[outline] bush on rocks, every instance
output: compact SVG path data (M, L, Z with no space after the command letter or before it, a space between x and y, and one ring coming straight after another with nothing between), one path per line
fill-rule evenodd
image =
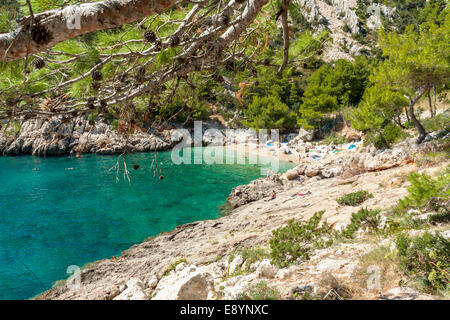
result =
M366 200L373 197L374 196L370 193L364 190L359 190L361 191L354 192L347 194L340 198L336 200L340 205L356 206L362 203Z
M330 226L324 221L319 229L319 224L324 213L324 211L316 212L316 213L306 222L299 221L294 223L293 219L289 221L287 226L273 230L273 235L269 242L271 250L272 263L279 266L284 267L292 263L298 259L303 259L308 260L310 250L314 248L327 246L331 244L333 240L325 238L332 231Z

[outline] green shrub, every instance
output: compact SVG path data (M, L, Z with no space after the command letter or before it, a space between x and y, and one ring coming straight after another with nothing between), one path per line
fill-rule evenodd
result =
M411 184L408 188L408 196L403 199L399 200L399 208L400 210L413 207L418 208L425 207L433 197L442 200L450 198L450 190L448 187L450 184L450 173L447 171L433 179L433 178L424 173L422 174L413 171L408 178Z
M257 248L244 248L239 251L239 253L243 258L245 262L245 266L248 267L252 264L263 259L271 257L267 249L259 247L255 247Z
M327 144L328 145L333 144L338 145L343 144L349 142L344 136L339 136L332 132L324 139L322 141L323 144Z
M450 223L450 212L444 208L441 208L444 210L439 210L438 213L430 215L427 220L427 222L431 224Z
M356 206L362 203L366 200L373 197L374 196L370 193L364 190L359 191L347 194L336 200L340 205L343 205Z
M251 104L243 111L248 120L244 120L244 125L248 126L255 129L278 129L283 130L290 129L294 129L296 125L296 113L280 100L279 96L269 96L261 97L255 96Z
M333 64L325 64L307 78L307 83L299 110L298 125L305 128L318 127L325 114L350 106L354 106L358 105L369 82L369 77L373 68L374 62L368 59L364 56L358 56L353 63L343 59L339 59Z
M295 222L292 220L289 221L287 226L273 230L273 235L269 242L270 244L272 263L279 266L284 267L289 264L300 258L308 260L310 250L314 248L323 247L331 245L332 240L325 237L333 231L325 221L319 229L319 224L324 213L324 211L316 212L316 213L306 222Z
M427 118L422 120L422 123L427 132L432 132L436 131L440 132L444 135L449 132L450 132L450 114L449 112L445 112L433 117Z
M404 234L400 234L397 238L396 242L402 270L410 277L422 284L426 290L434 293L440 290L448 290L450 273L450 242L439 234L433 235L429 233L425 233L422 237L410 238Z
M386 125L381 129L375 130L368 132L366 140L368 144L372 143L378 149L383 149L391 147L394 144L401 141L406 139L412 135L403 130L398 126L392 123L390 123Z
M368 228L368 232L372 232L377 231L380 224L380 210L371 210L363 208L357 212L352 214L351 221L350 223L342 233L345 237L349 238L353 238L356 231L362 227L364 228Z
M236 296L236 300L276 300L280 299L280 293L274 288L268 285L267 281L262 281L250 287L245 291L241 293Z
M351 33L352 31L348 24L345 24L342 28L343 31L347 33Z

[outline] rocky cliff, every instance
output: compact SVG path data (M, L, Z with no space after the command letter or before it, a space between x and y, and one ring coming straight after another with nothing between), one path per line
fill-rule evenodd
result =
M21 121L16 132L12 125L6 126L0 133L0 153L8 155L30 154L38 156L49 156L67 154L72 152L85 153L111 154L120 153L126 148L130 152L137 152L159 150L163 150L169 148L172 143L170 136L171 131L167 130L161 133L152 132L148 133L144 132L137 133L130 135L127 140L120 136L110 123L105 120L93 122L87 120L86 118L80 117L63 121L62 117L54 117L50 119L32 119Z

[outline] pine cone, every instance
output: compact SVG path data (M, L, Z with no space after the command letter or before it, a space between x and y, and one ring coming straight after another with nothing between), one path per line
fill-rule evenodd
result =
M31 28L31 38L39 45L44 45L50 42L52 38L52 36L50 32L46 27L41 25L38 23Z
M174 47L178 45L180 42L180 38L176 35L174 35L170 37L169 41L169 45L170 47Z
M230 20L229 16L225 14L224 13L221 17L220 15L219 22L222 24L220 25L227 26L229 24Z
M102 112L106 111L106 109L108 105L107 106L107 101L103 99L100 100L100 105Z
M148 29L147 29L144 34L144 39L148 42L152 43L156 41L157 40L157 36L156 35L152 30Z
M128 75L125 71L124 73L120 74L118 78L119 81L123 83L127 80L128 76Z
M212 25L212 18L208 16L209 17L207 17L202 21L202 25L205 27L208 27Z
M144 81L146 72L146 70L144 66L142 66L137 69L136 78L137 81L140 82Z
M34 61L33 59L32 66L37 69L43 69L41 68L45 67L45 61L41 58L36 58Z
M92 79L95 81L101 81L103 78L103 76L101 72L102 71L96 70L94 71L93 71L92 75Z
M235 0L236 3L241 4L247 1L245 0Z
M93 82L92 81L91 86L93 90L99 90L100 88L100 83L97 82Z
M96 108L95 107L95 98L93 97L89 97L87 100L87 108L92 109Z
M270 64L270 59L269 58L265 58L263 61L263 64L267 66L268 65Z

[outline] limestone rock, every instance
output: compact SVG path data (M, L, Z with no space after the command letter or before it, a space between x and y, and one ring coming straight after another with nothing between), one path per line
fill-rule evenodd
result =
M232 261L229 265L228 268L228 274L234 274L234 273L238 267L242 266L242 265L244 262L244 260L242 256L241 255L237 255Z
M256 274L261 278L274 278L276 275L278 271L278 269L274 266L271 264L270 260L266 259L264 259L259 265L256 271Z
M284 190L289 186L286 181L281 179L277 175L272 179L268 180L264 178L258 179L251 182L247 185L243 185L233 188L227 200L231 208L236 208L272 195L273 192L280 192Z
M144 286L140 279L135 278L131 278L126 284L126 289L113 299L114 300L146 300L148 299L147 295L144 290Z
M288 170L285 175L286 179L289 180L293 180L297 178L298 178L299 174L297 168L293 168L295 169Z
M385 293L380 295L379 300L433 300L435 299L431 296L426 294L423 294L409 287L397 287L390 290Z
M157 286L158 282L159 281L157 276L155 275L153 275L150 279L147 284L150 289L154 289Z
M308 177L313 177L319 175L320 171L320 167L314 165L310 165L306 168L305 173L305 175Z
M162 278L159 282L155 290L155 295L152 300L205 300L211 295L210 292L214 290L214 284L213 277L209 272L205 272L200 268L191 268L191 266L185 266L182 270L174 272Z

